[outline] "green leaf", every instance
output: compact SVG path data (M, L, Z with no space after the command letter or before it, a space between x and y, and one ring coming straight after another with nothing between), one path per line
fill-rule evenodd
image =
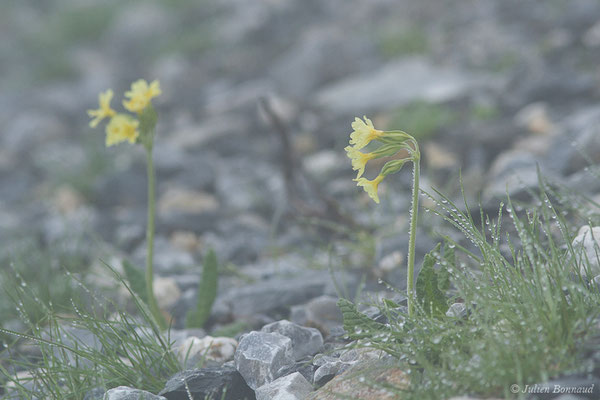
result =
M426 313L431 316L441 316L447 311L448 307L446 298L444 294L440 289L438 281L438 273L434 268L436 261L435 253L439 253L442 244L438 244L431 252L425 255L421 270L418 276L416 284L416 290L417 300L421 305Z
M203 262L203 268L202 279L198 291L198 298L196 308L188 313L186 324L188 328L202 328L210 316L211 309L217 295L218 279L218 261L215 253L213 249L210 249L206 255Z
M123 260L122 264L127 281L132 291L145 303L147 303L147 298L145 282L145 275L142 269L137 268L127 260Z
M456 259L454 247L455 245L447 239L446 239L444 243L443 259L445 263L443 263L438 273L438 288L443 292L447 292L450 287L450 277L449 268L456 266Z
M373 337L376 332L389 331L389 328L385 325L372 320L367 316L359 312L353 303L345 299L339 299L337 304L341 311L343 316L343 326L350 339L355 340L365 338Z

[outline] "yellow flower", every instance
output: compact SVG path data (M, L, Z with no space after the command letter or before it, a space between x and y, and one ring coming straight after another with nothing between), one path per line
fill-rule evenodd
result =
M112 117L110 122L106 127L106 146L108 147L124 141L128 141L133 144L135 143L139 135L138 127L139 125L139 121L128 115L124 114L117 114Z
M355 146L356 149L361 149L373 140L383 136L384 132L380 130L375 129L370 119L369 119L364 116L364 121L356 117L354 122L351 124L353 131L350 136L351 137L350 144Z
M363 188L372 199L377 203L379 203L378 191L378 187L379 183L383 180L384 176L383 175L379 175L371 181L365 178L358 178L353 180L357 182L357 186L363 187Z
M100 121L106 117L110 117L114 116L116 112L110 107L110 102L113 96L113 92L110 88L103 93L99 93L99 109L87 111L88 115L94 119L89 124L93 129L97 126Z
M351 146L347 146L345 149L348 157L352 160L352 164L353 170L358 170L357 177L358 179L363 175L365 167L367 162L375 157L375 153L364 153Z
M135 112L140 112L148 105L152 98L156 97L162 93L160 87L159 81L155 80L149 84L143 79L140 79L133 83L132 83L130 91L125 92L125 97L129 97L129 100L124 100L123 105L128 111Z

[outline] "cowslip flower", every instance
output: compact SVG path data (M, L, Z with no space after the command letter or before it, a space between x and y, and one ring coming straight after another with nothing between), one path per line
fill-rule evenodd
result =
M354 122L351 124L353 131L350 136L350 144L355 146L353 147L358 150L363 148L373 140L375 140L383 136L384 132L380 130L375 129L373 125L372 121L364 116L364 121L356 117Z
M363 175L365 168L367 162L375 157L375 153L364 153L351 146L346 146L345 151L347 152L347 156L351 159L352 163L352 169L358 171L356 178L360 178Z
M93 118L89 125L90 127L95 128L99 123L99 122L105 118L114 116L117 113L110 106L111 100L114 94L112 90L110 88L103 93L99 93L99 108L94 110L88 110L87 112L89 116Z
M139 128L139 121L128 115L124 114L117 114L112 117L110 122L106 125L106 146L108 147L125 141L129 141L129 143L135 143L139 135L138 126Z
M359 187L363 187L367 194L377 203L379 203L378 190L378 186L380 182L384 179L384 176L380 174L375 178L373 180L369 180L365 178L358 178L354 179Z
M129 98L129 100L123 100L123 106L129 111L138 113L144 110L150 102L152 98L156 97L162 93L160 87L159 81L155 80L149 84L144 79L140 79L132 83L130 91L125 92L125 97Z

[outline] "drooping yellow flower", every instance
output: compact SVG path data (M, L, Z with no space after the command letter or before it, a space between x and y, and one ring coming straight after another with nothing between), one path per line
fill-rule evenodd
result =
M353 131L350 136L350 144L354 146L357 150L364 147L373 140L383 136L384 132L380 130L375 129L373 125L372 121L364 116L364 121L356 117L354 122L351 124Z
M93 118L89 125L90 127L95 128L99 123L103 119L107 117L112 117L117 113L110 107L110 103L114 93L110 88L103 93L99 93L99 108L94 110L88 110L87 112L89 116Z
M117 114L112 117L110 122L106 127L106 146L108 147L124 141L128 141L133 144L135 143L139 135L138 127L139 125L139 121L128 115L124 114Z
M130 91L125 92L125 97L129 98L129 100L124 100L123 105L129 112L140 112L148 105L152 98L156 97L162 93L160 87L159 81L155 80L149 84L143 79L140 79L132 83Z
M352 163L353 170L357 170L358 172L356 178L360 178L363 175L365 168L367 162L375 157L375 153L364 153L351 146L346 146L345 151L347 152L347 156L351 159Z
M380 182L384 179L384 176L380 174L375 178L373 180L369 180L365 178L358 178L353 180L357 182L357 186L363 187L366 193L377 203L379 203L378 190L378 186Z

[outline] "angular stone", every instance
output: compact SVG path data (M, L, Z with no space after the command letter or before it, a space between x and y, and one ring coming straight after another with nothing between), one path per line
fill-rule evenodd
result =
M149 392L145 391L124 386L120 386L115 388L114 388L107 391L104 396L104 400L165 400L165 397L155 395Z
M159 394L168 400L190 400L187 393L188 388L194 399L199 399L212 398L220 400L255 400L254 391L248 387L241 375L234 367L224 365L219 367L182 371L171 377L167 382L163 390ZM222 398L225 388L227 393Z
M312 385L298 372L279 378L272 382L264 385L256 389L256 400L297 400L304 399L313 389Z
M339 360L334 360L336 361L327 362L321 366L315 371L313 379L314 384L320 386L331 380L332 378L348 369L349 367L353 365L353 362L346 362Z
M294 359L298 360L306 356L313 355L319 351L323 345L323 338L320 332L314 328L306 328L286 320L282 320L264 326L261 330L263 332L276 332L289 338L292 340L292 350Z
M282 370L294 363L291 339L278 333L271 333L254 331L243 336L240 341L234 357L235 365L237 369L244 378L249 386L253 389L257 388L276 379L282 375Z

